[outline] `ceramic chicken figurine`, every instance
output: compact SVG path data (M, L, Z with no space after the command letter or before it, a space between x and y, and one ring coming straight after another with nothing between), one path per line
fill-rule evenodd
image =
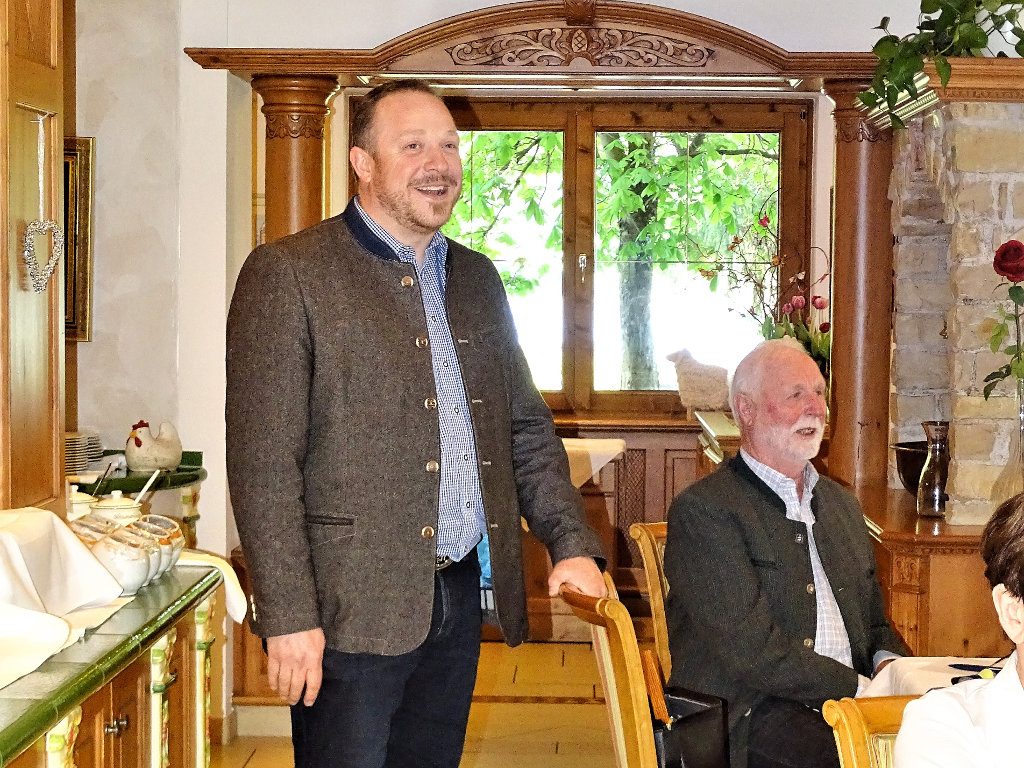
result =
M128 468L133 471L150 471L158 469L176 469L180 463L182 455L182 446L176 430L170 422L162 422L155 437L151 432L147 421L142 420L134 424L125 445L125 457Z

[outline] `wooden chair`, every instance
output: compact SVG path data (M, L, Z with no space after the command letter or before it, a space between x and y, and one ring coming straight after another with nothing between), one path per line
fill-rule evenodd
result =
M667 522L635 523L629 527L629 534L636 542L641 554L652 616L655 648L665 680L667 681L671 673L671 659L669 649L665 603L668 590L668 585L664 570L664 553L667 530Z
M916 697L911 696L886 697L832 700L826 701L822 710L823 717L832 726L839 751L841 768L890 768L893 764L893 744L900 727L905 706Z
M576 616L591 625L594 649L605 697L617 767L622 768L658 768L652 721L640 652L631 618L625 606L615 597L593 598L563 586L559 594ZM611 579L606 573L605 578L611 596L617 594Z

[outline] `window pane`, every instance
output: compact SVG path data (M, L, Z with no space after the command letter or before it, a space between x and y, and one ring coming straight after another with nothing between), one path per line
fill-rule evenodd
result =
M771 283L777 241L779 169L778 133L729 133L603 132L598 134L595 188L594 389L608 391L677 389L675 369L666 356L685 347L701 362L730 368L760 340L759 326L748 311L762 299L753 283L764 285L769 301L778 291Z
M462 131L460 137L466 187L450 221L442 230L445 235L489 256L503 277L519 336L538 389L558 392L563 388L562 373L563 306L562 291L562 204L563 134L557 132L486 131Z

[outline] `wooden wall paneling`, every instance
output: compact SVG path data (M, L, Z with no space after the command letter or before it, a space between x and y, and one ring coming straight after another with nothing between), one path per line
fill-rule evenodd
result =
M3 276L0 280L0 337L3 341L0 368L0 507L38 506L63 514L64 481L62 466L64 399L64 336L62 271L59 262L42 293L35 293L21 257L26 229L32 221L53 222L63 227L63 89L61 3L54 0L0 3L5 23L0 88L0 236L3 240ZM55 236L49 233L31 240L41 272L51 255Z

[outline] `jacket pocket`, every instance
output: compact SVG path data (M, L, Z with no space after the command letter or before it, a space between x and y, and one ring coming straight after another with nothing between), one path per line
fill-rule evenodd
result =
M337 541L350 539L354 536L356 527L356 519L350 516L335 516L316 514L307 514L305 518L308 534L310 547L314 548Z
M776 561L772 560L756 558L751 558L751 564L756 568L771 570L781 570L781 564Z

